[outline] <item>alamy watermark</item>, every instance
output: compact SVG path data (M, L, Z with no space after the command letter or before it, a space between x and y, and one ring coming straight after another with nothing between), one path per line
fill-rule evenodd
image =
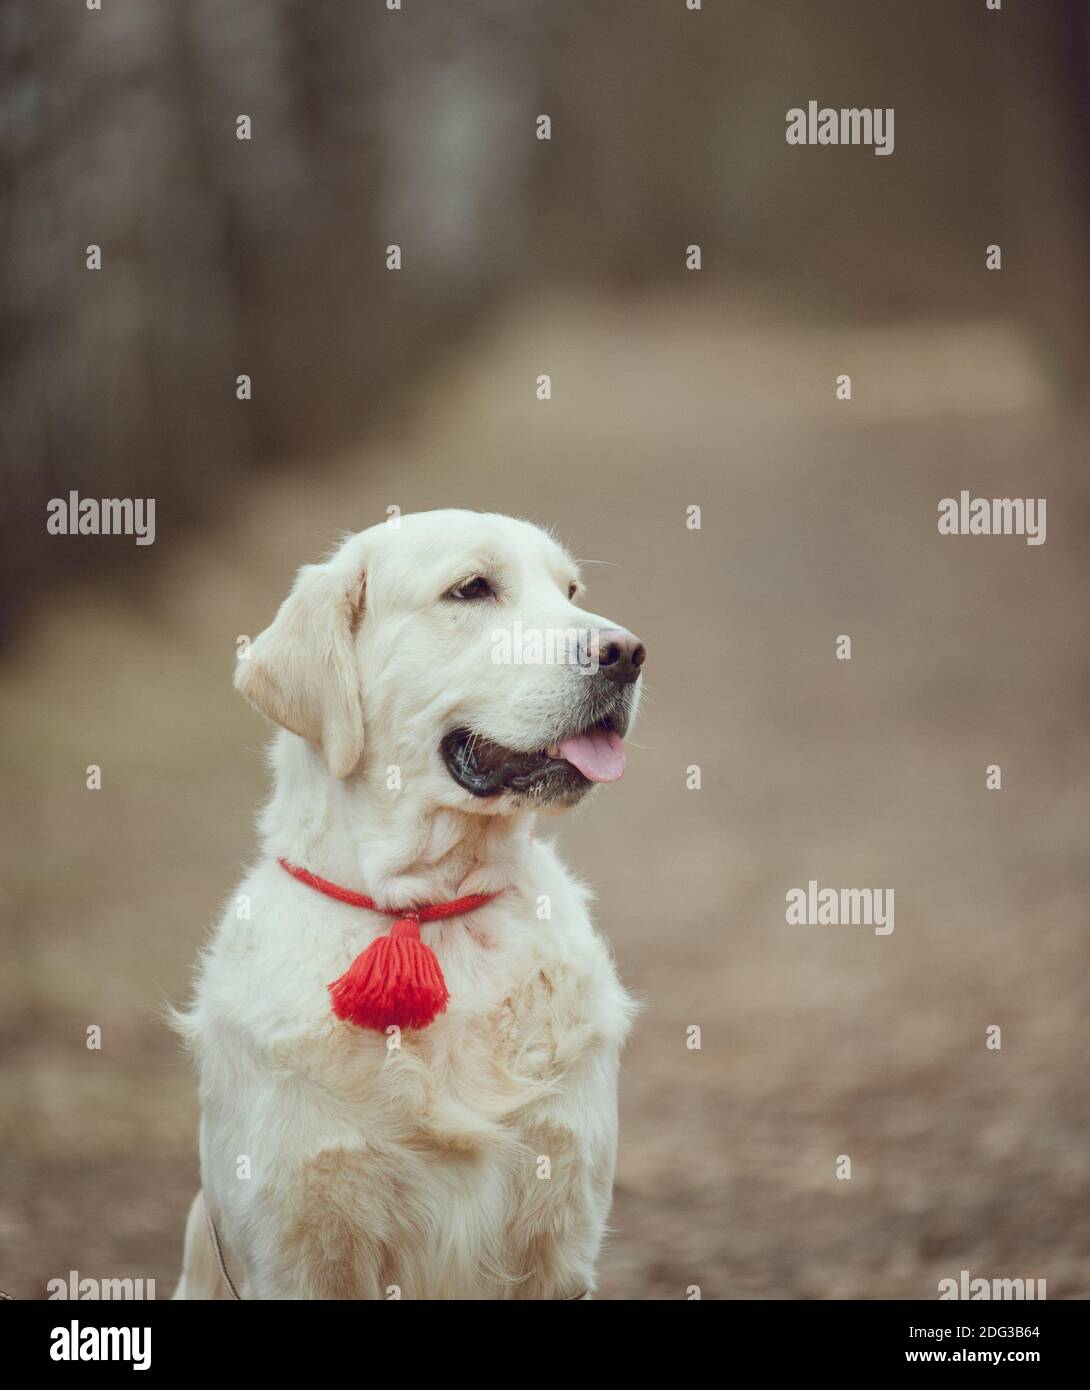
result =
M134 535L138 546L152 545L155 539L155 498L81 498L74 489L64 498L53 498L48 502L46 529L49 535Z
M786 892L786 922L790 925L872 925L875 934L885 936L894 932L894 889L868 888L820 888L816 880L810 880L806 889L792 888Z
M937 1287L940 1301L953 1300L1007 1300L1046 1301L1046 1279L973 1278L968 1270L962 1269L958 1280L950 1277L939 1279Z
M574 667L582 674L594 674L600 667L599 633L591 628L554 628L526 627L517 618L510 627L494 629L491 635L493 665L566 665Z
M149 1370L151 1363L151 1327L115 1327L81 1326L78 1320L72 1319L68 1325L53 1328L51 1334L50 1357L55 1361L108 1361L131 1362L133 1371Z
M786 143L793 145L871 145L875 155L885 156L894 153L894 108L841 108L819 107L816 100L810 100L805 108L792 108L786 112Z
M1020 535L1025 537L1027 545L1043 545L1046 539L1046 498L973 498L968 490L962 490L958 498L944 498L938 504L938 532L944 535Z
M76 1270L70 1270L67 1277L56 1277L49 1280L46 1286L48 1300L84 1301L139 1301L156 1300L155 1279L110 1278L102 1279L82 1275Z

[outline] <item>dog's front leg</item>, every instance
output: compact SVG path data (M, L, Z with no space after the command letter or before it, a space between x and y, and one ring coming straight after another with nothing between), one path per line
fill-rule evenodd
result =
M510 1231L511 1265L522 1277L511 1293L517 1299L572 1299L593 1294L596 1286L596 1265L611 1206L617 1142L617 1090L618 1050L610 1049L584 1061L577 1076L569 1080L563 1091L534 1107L521 1134L530 1151L527 1169L518 1185Z

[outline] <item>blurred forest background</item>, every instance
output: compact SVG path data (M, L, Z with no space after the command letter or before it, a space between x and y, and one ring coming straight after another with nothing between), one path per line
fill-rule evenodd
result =
M4 86L0 123L4 232L0 416L6 469L21 505L4 507L2 601L9 611L68 565L143 562L129 547L43 546L44 529L25 518L67 491L156 496L161 516L196 520L229 504L241 478L345 446L417 403L435 366L464 343L468 328L513 293L627 293L656 287L705 298L713 287L767 285L777 308L794 316L841 320L1011 313L1040 341L1055 374L1084 384L1090 296L1090 9L1080 0L1049 0L988 13L983 0L712 1L695 13L681 0L488 0L462 5L416 0L391 13L380 0L109 0L98 13L50 0L6 6L0 25ZM827 148L819 158L784 143L784 112L813 98L823 104L895 107L897 145L893 158ZM1003 273L985 274L983 248L1003 234ZM685 272L684 248L695 241L704 251L700 275ZM534 139L534 119L544 111L554 122L551 142ZM85 246L103 246L103 271L85 269ZM253 402L235 400L239 373L253 377ZM402 246L404 270L387 271L385 247ZM236 140L237 115L251 116L253 140Z
M602 1297L830 1297L930 1297L946 1275L1047 1276L1050 1297L1090 1295L1090 1092L1080 1046L1090 975L1086 922L1090 754L1085 725L1090 323L1090 8L1080 0L820 0L637 0L405 1L313 0L14 0L0 12L0 440L5 488L0 554L5 792L0 823L0 1289L35 1298L56 1275L154 1277L170 1292L197 1172L193 1080L158 1011L183 995L202 934L251 851L263 729L229 688L235 637L268 621L296 566L386 511L461 504L534 516L598 561L590 601L646 638L650 697L626 782L560 830L566 854L594 885L627 982L648 1004L627 1059L615 1232L602 1263ZM784 936L783 892L808 879L897 885L897 934ZM967 486L990 496L1049 496L1048 543L944 541L935 534L935 502ZM809 101L896 108L896 153L786 145L785 112ZM157 542L45 535L46 501L68 494L156 498ZM685 929L649 905L636 863L686 898ZM983 1052L983 1028L999 1021L1011 1040L1000 1057ZM849 668L830 657L840 631L858 642ZM989 762L1005 764L1002 795L982 791ZM857 1160L852 1184L830 1180L842 1152ZM690 762L705 769L698 803L682 781ZM690 503L704 505L703 533L683 529ZM839 372L853 373L853 402L834 399ZM705 1030L700 1054L680 1042L692 1022ZM103 791L84 789L87 764L103 766ZM104 1028L101 1054L83 1046L89 1024ZM539 373L553 375L553 400L534 397Z

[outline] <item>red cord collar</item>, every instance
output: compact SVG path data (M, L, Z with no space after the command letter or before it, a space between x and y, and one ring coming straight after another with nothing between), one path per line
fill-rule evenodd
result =
M280 858L279 864L298 881L338 901L397 919L388 935L379 937L353 961L346 973L328 986L335 1016L354 1025L384 1032L391 1028L424 1028L445 1009L450 996L435 953L420 939L419 924L464 915L491 902L499 894L476 894L407 911L381 907L371 897L348 890Z

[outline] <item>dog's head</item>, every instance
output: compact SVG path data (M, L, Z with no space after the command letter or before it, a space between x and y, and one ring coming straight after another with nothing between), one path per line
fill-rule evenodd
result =
M431 805L502 813L523 806L573 805L597 782L617 781L625 768L622 741L635 716L644 648L632 633L580 607L583 586L574 562L564 549L537 526L508 517L451 510L406 516L353 536L323 565L305 565L272 624L237 664L236 685L261 712L319 749L333 778L347 779L364 766L393 789L409 784Z

